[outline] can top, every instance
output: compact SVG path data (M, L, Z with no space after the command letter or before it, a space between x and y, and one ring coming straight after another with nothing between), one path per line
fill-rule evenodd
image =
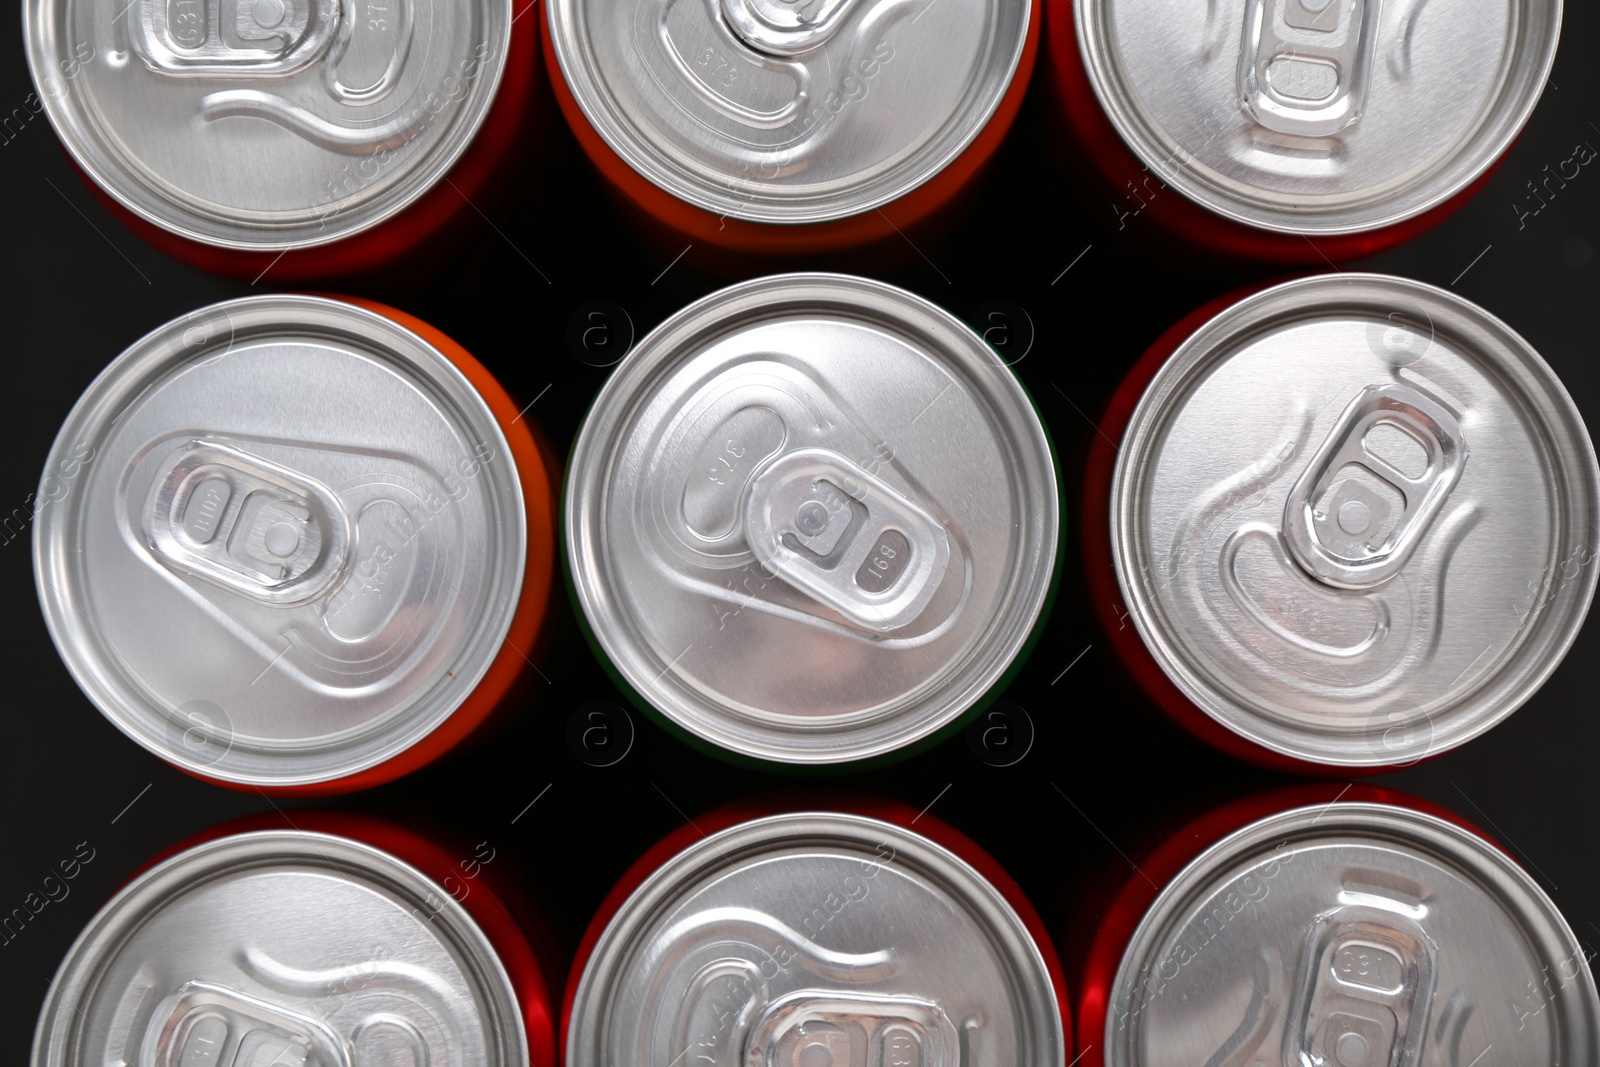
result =
M574 995L565 1060L574 1067L627 1063L708 1062L807 1067L883 1064L1060 1067L1066 1057L1063 1025L1047 965L1022 920L994 887L954 854L913 832L876 819L831 813L801 813L756 819L702 839L664 864L629 897L597 941Z
M527 1039L512 982L486 936L462 907L419 871L389 854L340 836L300 831L258 831L229 836L197 846L150 869L119 892L81 934L57 972L36 1030L33 1067L122 1063L174 1067L204 1064L390 1065L463 1064L510 1067L528 1063Z
M738 752L771 760L822 763L880 755L932 733L973 705L1014 660L1043 608L1054 563L1058 516L1054 467L1042 426L1019 382L991 348L954 317L909 293L879 283L837 275L787 275L735 285L692 305L656 329L619 365L595 402L574 448L567 491L567 541L578 599L604 652L642 697L693 734Z
M566 84L594 131L635 171L677 198L724 217L763 223L810 223L840 219L878 208L908 193L941 171L971 143L1000 106L1025 54L1032 15L1030 0L828 0L800 6L784 0L656 0L623 6L606 0L554 0L548 5L551 40Z
M219 304L163 326L132 346L97 378L69 416L52 450L39 493L34 536L36 578L47 623L64 660L90 698L124 733L172 763L204 776L256 786L293 786L334 780L376 766L424 738L463 702L500 652L518 603L528 538L521 486L508 445L486 402L454 364L424 339L381 314L338 301L308 296L260 296Z
M370 228L411 204L445 175L471 142L494 100L510 39L510 5L504 0L394 0L357 6L340 0L138 0L112 8L96 0L27 0L24 7L26 53L47 115L72 157L111 197L142 218L190 240L251 252L321 245Z
M1107 1067L1191 1067L1195 1064L1304 1063L1340 1067L1470 1062L1491 1047L1503 1063L1590 1064L1600 1052L1600 1005L1586 953L1549 898L1521 869L1485 841L1437 817L1380 804L1344 802L1289 811L1254 823L1216 844L1191 863L1161 892L1130 940L1110 994L1104 1040Z
M1520 132L1543 90L1554 59L1561 20L1561 0L1250 0L1237 4L1197 4L1181 0L1073 0L1080 48L1094 90L1116 130L1160 182L1137 192L1141 202L1167 184L1216 213L1260 229L1313 236L1371 231L1418 215L1456 195L1494 164Z
M1114 565L1133 623L1158 663L1190 700L1229 729L1279 754L1329 766L1394 766L1459 745L1512 713L1554 669L1575 637L1596 587L1594 532L1600 519L1600 471L1581 417L1550 368L1510 328L1461 298L1419 283L1380 275L1340 274L1293 280L1238 302L1199 328L1159 369L1132 416L1116 462L1110 519Z

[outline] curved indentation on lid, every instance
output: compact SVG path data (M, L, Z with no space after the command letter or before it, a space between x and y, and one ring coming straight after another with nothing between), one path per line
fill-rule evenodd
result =
M721 411L713 411L685 432L690 444L697 438L700 444L688 466L682 497L682 513L686 528L707 541L721 541L734 533L741 523L745 493L764 462L780 449L787 435L783 419L772 407L753 403L723 417ZM713 426L703 427L699 424L721 418Z
M1161 668L1187 698L1217 722L1270 751L1333 766L1397 766L1454 747L1503 719L1547 676L1570 645L1592 595L1596 569L1587 541L1595 516L1600 477L1586 431L1559 382L1526 342L1480 309L1442 290L1386 276L1344 274L1287 282L1240 301L1195 331L1153 378L1129 425L1112 482L1112 553L1130 620ZM1294 569L1273 558L1271 528L1284 529L1290 498L1344 558L1394 558L1398 565L1363 589L1315 576L1355 597L1376 597L1388 617L1387 633L1362 651L1354 616L1326 631L1346 602L1318 597L1299 580L1314 573L1296 554ZM1259 523L1253 586L1249 550L1235 556L1237 591L1219 565L1226 540L1250 523ZM1427 343L1398 366L1386 327L1398 321L1427 323ZM1401 418L1424 395L1451 418ZM1307 409L1315 414L1314 448L1303 426ZM1313 641L1301 648L1274 624ZM1442 475L1454 471L1446 500ZM1420 520L1431 493L1431 519Z
M1345 662L1363 657L1385 640L1392 626L1386 598L1371 595L1343 596L1316 584L1297 568L1287 552L1279 529L1260 522L1239 527L1223 544L1219 571L1223 586L1233 600L1252 620L1282 643L1312 657Z
M199 116L206 121L213 122L236 117L255 118L269 122L325 150L348 155L372 155L400 148L418 136L426 126L411 115L402 115L383 123L372 125L347 125L332 121L280 95L256 89L235 89L210 93L199 101Z

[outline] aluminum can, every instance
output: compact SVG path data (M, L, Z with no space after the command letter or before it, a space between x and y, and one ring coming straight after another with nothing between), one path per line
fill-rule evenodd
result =
M640 5L618 5L607 0L555 0L547 5L546 62L559 104L584 150L609 182L649 218L693 242L741 253L803 255L891 240L930 217L968 184L999 145L1019 108L1033 65L1040 23L1039 0L947 0L936 5L900 0L828 0L804 6L780 0L652 0Z
M1313 1064L1326 1067L1488 1062L1561 1065L1592 1064L1600 1054L1600 1005L1586 950L1540 886L1493 843L1449 812L1393 791L1327 784L1254 797L1214 811L1175 833L1146 855L1102 919L1087 959L1078 1006L1079 1067L1189 1067L1195 1065Z
M1254 0L1226 5L1109 0L1050 0L1050 60L1077 162L1110 180L1105 219L1122 231L1137 217L1209 250L1246 258L1319 264L1370 254L1404 241L1442 220L1483 183L1523 128L1550 76L1563 12L1560 0L1515 0L1486 9L1471 0Z
M1084 527L1091 596L1125 664L1159 705L1214 745L1269 766L1322 773L1360 773L1405 766L1464 743L1507 717L1534 693L1570 648L1593 598L1600 475L1583 420L1552 370L1522 338L1482 309L1445 291L1394 277L1354 273L1301 278L1197 312L1156 343L1119 388L1093 447L1085 481L1086 505L1105 517Z
M538 70L537 17L517 18L510 0L377 0L359 5L339 0L137 0L111 7L93 0L26 0L24 14L26 48L38 95L68 154L103 202L139 235L170 255L211 271L282 282L373 272L402 256L407 264L446 246L463 227L476 228L504 195L533 128Z
M796 810L750 818L764 804L723 809L670 836L639 861L612 893L587 932L569 981L564 1020L564 1063L570 1067L679 1062L812 1066L968 1064L974 1067L1064 1067L1067 1039L1059 965L1034 911L996 864L961 835L908 809L879 802L866 814L833 810Z
M83 691L120 730L171 764L208 780L256 792L342 793L391 780L441 755L486 721L530 662L554 571L553 493L542 458L516 406L477 361L433 327L382 305L284 294L229 301L169 323L134 344L96 379L69 416L48 459L35 518L34 559L42 611L58 649Z
M120 1063L165 1067L220 1064L383 1065L472 1064L487 1067L523 1067L556 1062L553 1006L537 931L529 939L525 906L486 878L495 854L487 842L459 855L442 843L377 819L340 813L296 811L293 829L283 816L240 820L215 829L176 854L160 859L125 885L86 927L57 972L36 1027L33 1067Z
M564 528L575 596L597 648L638 699L694 738L745 757L800 764L833 763L893 753L953 725L1003 680L1027 645L1046 604L1057 555L1058 502L1053 458L1042 425L1016 378L992 349L956 318L903 290L853 277L813 274L768 277L724 289L679 312L646 337L615 369L580 429L570 463Z

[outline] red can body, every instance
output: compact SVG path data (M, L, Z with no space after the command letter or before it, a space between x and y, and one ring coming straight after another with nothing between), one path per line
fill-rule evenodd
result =
M756 258L804 259L845 250L883 251L892 243L905 246L907 235L935 234L951 220L1008 133L1028 88L1036 58L1042 10L1040 0L1031 0L1027 37L1014 75L999 105L977 136L943 169L915 189L883 207L824 222L789 224L761 223L720 215L679 199L638 172L611 147L588 120L561 71L550 31L544 34L545 63L558 105L585 153L648 236L657 241L680 239L724 253L723 263Z
M507 871L494 865L492 842L480 844L455 840L452 834L431 830L426 832L371 815L332 810L296 809L291 813L277 811L240 817L203 830L166 848L129 875L118 890L163 861L202 844L237 834L265 831L286 831L320 833L345 838L387 853L412 866L439 885L441 900L447 896L464 908L488 940L515 989L526 1033L531 1064L537 1067L556 1064L555 995L562 974L554 936L531 902ZM485 844L491 849L487 859L481 851Z
M1436 207L1392 225L1353 233L1311 236L1254 227L1212 212L1165 183L1126 143L1108 117L1095 92L1080 49L1073 0L1048 0L1048 58L1059 129L1068 143L1062 161L1083 180L1086 195L1103 200L1105 207L1092 212L1119 233L1145 222L1159 232L1159 238L1175 239L1226 258L1284 264L1327 264L1375 254L1415 238L1446 220L1487 184L1504 160L1504 154L1469 186Z
M432 275L461 251L513 190L524 161L542 135L544 109L539 74L538 17L513 14L506 60L494 99L469 147L444 176L404 210L362 231L328 243L275 251L249 251L197 241L161 227L127 209L80 169L75 167L90 192L126 227L155 249L193 267L255 283L287 285L349 277L368 278L401 285Z
M1467 820L1435 804L1400 791L1363 784L1319 783L1291 786L1251 795L1211 810L1131 851L1126 860L1137 868L1135 872L1122 867L1102 885L1098 899L1084 901L1073 918L1068 942L1083 946L1074 959L1073 979L1077 991L1075 1027L1079 1067L1104 1067L1103 1043L1108 1009L1124 954L1139 924L1162 890L1189 864L1217 842L1259 820L1293 809L1341 802L1383 804L1441 818L1501 848Z
M1118 450L1134 411L1149 384L1170 355L1204 323L1229 306L1271 283L1260 283L1226 294L1193 311L1158 338L1135 364L1117 388L1097 424L1100 431L1090 440L1083 482L1083 522L1081 528L1087 586L1099 623L1135 685L1164 713L1201 740L1230 755L1273 770L1304 774L1346 776L1380 773L1390 768L1331 768L1286 756L1254 743L1221 725L1184 695L1156 661L1130 619L1113 562L1110 532L1111 488Z
M687 847L704 838L747 821L791 812L830 811L872 818L914 831L955 854L997 889L1024 924L1043 957L1050 974L1056 1002L1060 1007L1063 1026L1070 1030L1071 1010L1059 960L1043 923L1017 883L971 839L942 821L897 802L853 793L817 792L791 792L758 797L722 807L685 824L658 842L634 863L606 896L579 943L568 978L561 1025L563 1060L568 1060L573 1008L578 986L601 935L633 893L660 868Z

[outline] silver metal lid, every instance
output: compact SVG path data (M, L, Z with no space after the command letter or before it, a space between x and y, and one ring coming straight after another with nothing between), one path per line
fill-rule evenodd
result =
M1063 1025L1048 967L1023 922L996 889L951 852L912 832L879 820L831 813L803 813L757 819L702 839L664 864L629 897L598 939L574 994L565 1055L570 1067L682 1062L733 1067L847 1067L902 1064L932 1067L1058 1067L1066 1061Z
M591 126L632 169L677 198L719 215L763 223L806 223L839 219L884 206L938 174L978 135L1003 100L1026 50L1031 13L1029 0L825 0L805 5L786 0L648 0L634 5L602 0L553 0L548 6L551 38L566 83Z
M1578 1067L1600 1057L1600 1005L1586 953L1547 896L1496 848L1442 819L1381 804L1339 803L1274 815L1234 833L1197 858L1165 888L1133 934L1111 991L1103 1040L1107 1067L1253 1067L1260 1063L1313 1067L1420 1067L1424 1064L1510 1063Z
M310 1067L423 1067L428 1064L480 1064L486 1067L521 1067L529 1062L527 1040L514 987L489 941L463 908L425 875L391 855L337 835L269 830L239 834L204 843L154 867L124 888L83 931L57 972L36 1030L33 1067L128 1064L144 1067L198 1067L215 1064Z
M824 763L879 755L929 735L973 705L1012 663L1043 608L1054 562L1058 516L1055 474L1043 427L1015 377L986 344L955 318L909 293L879 283L836 275L788 275L735 285L686 308L644 339L612 374L580 432L571 460L565 524L576 594L599 643L630 684L667 716L698 736L738 752L778 761Z
M1459 745L1511 714L1552 672L1576 636L1595 589L1593 540L1600 516L1600 471L1581 417L1548 365L1511 329L1467 301L1420 283L1379 275L1341 274L1295 280L1242 300L1201 327L1167 360L1142 397L1122 442L1112 488L1111 535L1117 575L1134 623L1155 659L1189 699L1227 728L1277 753L1330 766L1398 765Z
M1420 214L1459 193L1497 160L1520 131L1542 92L1554 59L1561 18L1561 0L1248 0L1236 4L1194 3L1183 0L1073 0L1080 48L1094 90L1116 130L1154 174L1216 213L1265 230L1312 235L1344 234L1380 228Z
M35 573L44 614L58 649L85 692L121 730L169 762L214 778L261 787L326 782L376 766L422 739L460 706L500 652L520 596L528 536L521 487L508 445L487 405L459 369L426 341L382 315L331 299L265 295L219 304L162 327L131 347L94 382L69 416L49 456L34 533Z
M74 159L106 192L139 216L180 236L226 248L267 251L324 244L371 227L408 206L437 182L471 143L495 96L510 40L510 4L503 0L264 0L25 0L24 27L29 64L49 119Z

